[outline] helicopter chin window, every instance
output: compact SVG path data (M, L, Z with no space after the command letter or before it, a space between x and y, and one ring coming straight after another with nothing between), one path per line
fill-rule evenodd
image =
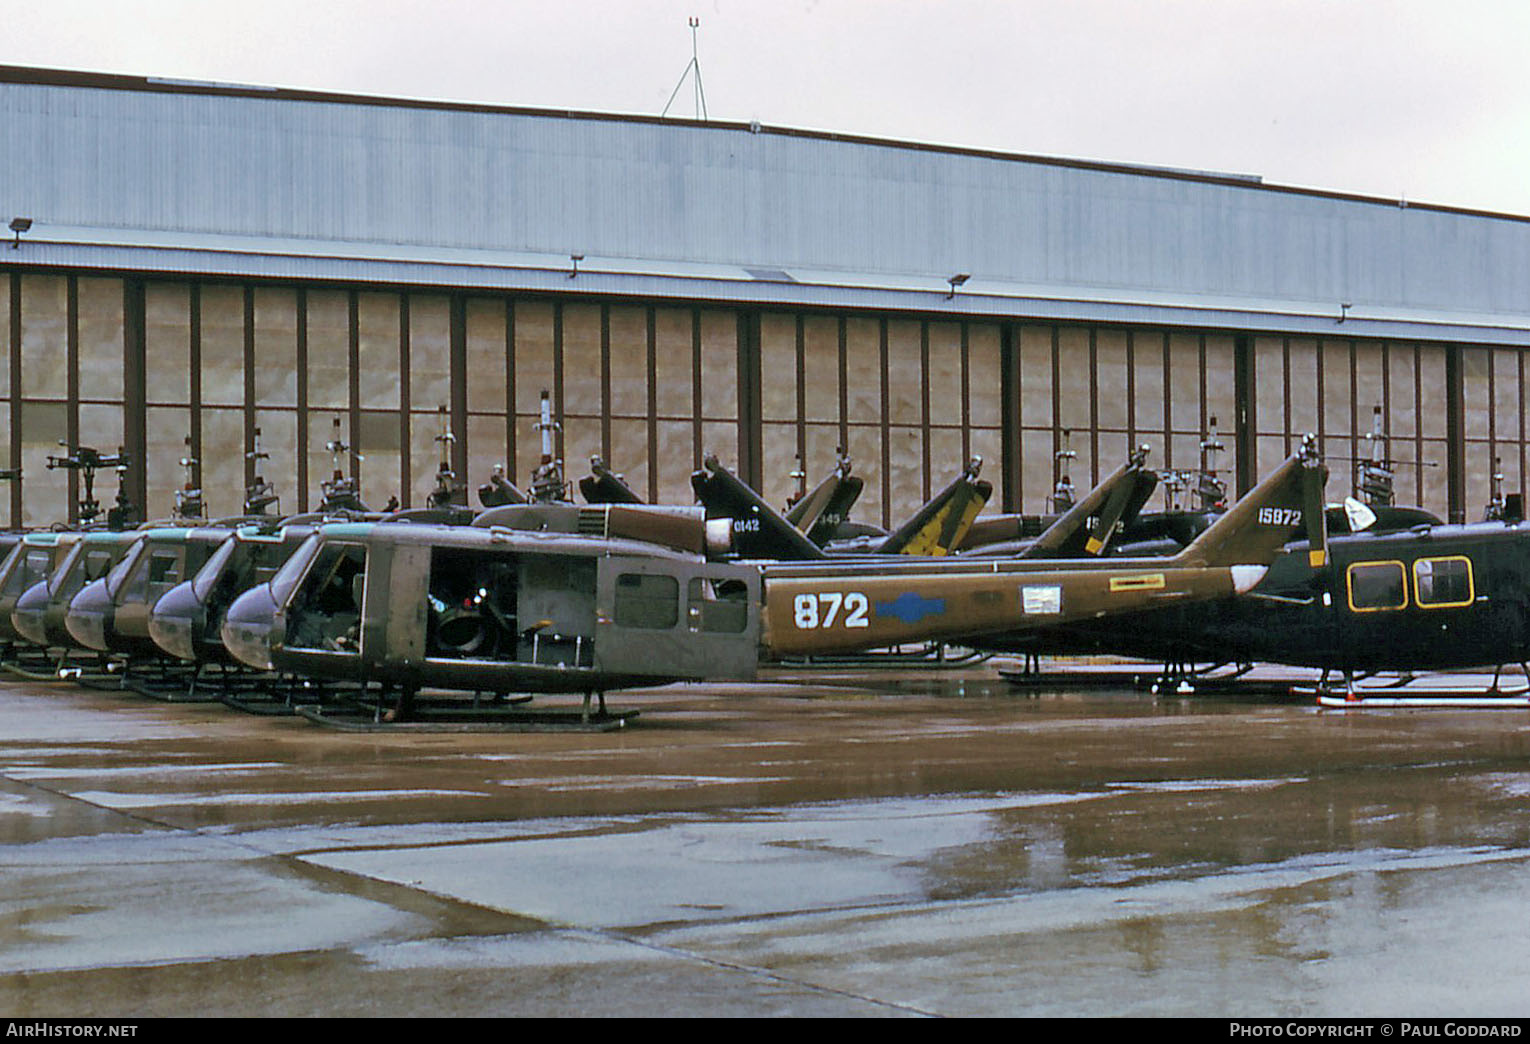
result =
M362 544L326 543L319 548L291 603L286 643L288 647L354 655L359 652L359 631L367 549Z

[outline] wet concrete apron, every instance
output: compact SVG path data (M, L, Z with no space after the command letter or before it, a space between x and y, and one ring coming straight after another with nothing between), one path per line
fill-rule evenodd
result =
M354 735L202 705L166 705L68 686L0 682L0 1010L10 1015L1096 1014L1199 1015L1526 1014L1524 896L1530 892L1530 712L1318 712L1307 705L1153 698L1123 691L1019 694L981 668L937 678L819 677L807 683L676 687L620 697L646 711L635 728L616 735Z

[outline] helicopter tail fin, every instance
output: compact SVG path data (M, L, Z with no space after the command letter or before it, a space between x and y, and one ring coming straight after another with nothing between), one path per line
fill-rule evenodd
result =
M911 519L890 535L877 549L878 553L941 556L949 554L960 544L994 490L992 484L977 477L982 458L974 457L960 476L918 510Z
M692 474L692 486L709 519L728 518L733 520L733 545L739 557L791 561L817 560L826 557L822 551L713 456L708 456L700 469Z
M1019 554L1019 558L1072 558L1097 557L1105 553L1117 532L1118 523L1129 522L1137 514L1156 485L1156 474L1145 468L1146 452L1145 448L1132 452L1125 463L1104 479L1056 520L1030 545Z
M1327 471L1318 454L1315 437L1307 435L1298 450L1228 510L1172 560L1178 565L1197 566L1268 565L1280 548L1305 530L1313 551L1315 565L1326 563L1326 528L1321 498Z

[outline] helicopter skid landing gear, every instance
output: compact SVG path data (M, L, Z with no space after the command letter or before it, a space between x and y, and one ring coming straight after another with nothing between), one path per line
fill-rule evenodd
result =
M1467 685L1455 683L1450 675L1423 676L1408 674L1402 680L1368 685L1356 685L1347 671L1343 691L1326 685L1328 675L1326 671L1317 686L1299 691L1315 696L1319 707L1341 709L1433 708L1438 709L1530 709L1530 667L1522 663L1520 667L1525 673L1526 683L1511 690L1501 685L1503 665L1498 665L1488 685Z
M585 692L580 706L527 708L532 696L497 694L487 700L477 693L468 698L431 693L423 696L418 686L396 689L372 690L370 694L322 704L295 705L294 712L317 723L347 731L466 732L606 732L622 730L638 717L640 711L612 711L607 708L604 692L593 690Z

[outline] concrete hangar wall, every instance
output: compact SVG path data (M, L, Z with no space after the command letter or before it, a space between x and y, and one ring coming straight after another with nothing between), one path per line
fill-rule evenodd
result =
M1512 489L1525 488L1524 354L1530 335L1530 223L1523 218L1264 186L1259 179L1062 161L740 125L428 103L0 67L1 207L35 222L13 248L0 248L0 434L27 481L11 495L12 523L42 524L71 514L75 484L44 469L59 439L133 454L132 489L153 515L169 511L188 437L214 514L232 513L255 465L245 457L257 429L287 510L314 502L335 418L359 451L364 496L420 504L433 482L440 405L452 419L457 469L474 486L502 461L523 481L535 460L539 391L551 390L571 476L597 451L650 498L689 501L688 472L711 450L780 503L799 454L816 476L845 445L869 484L858 516L886 522L904 514L978 452L1007 509L1042 510L1061 433L1071 429L1078 485L1117 464L1129 444L1151 444L1157 466L1195 467L1198 442L1216 416L1238 487L1247 487L1305 430L1321 434L1339 493L1378 406L1396 459L1439 464L1399 470L1400 496L1459 517L1479 511L1497 457Z

